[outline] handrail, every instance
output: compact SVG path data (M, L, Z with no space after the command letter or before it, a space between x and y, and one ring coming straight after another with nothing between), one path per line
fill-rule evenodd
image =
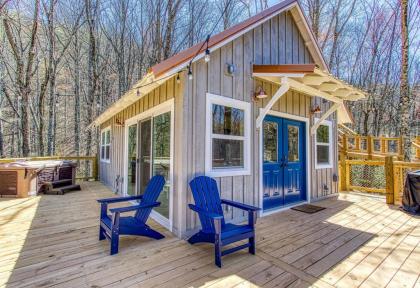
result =
M403 145L404 137L394 137L372 136L353 135L344 134L338 136L341 141L339 146L340 150L340 156L347 160L348 157L361 158L366 158L371 160L375 158L383 158L387 156L397 156L398 160L403 160L404 156ZM417 136L410 141L414 150L414 160L420 160L420 136Z

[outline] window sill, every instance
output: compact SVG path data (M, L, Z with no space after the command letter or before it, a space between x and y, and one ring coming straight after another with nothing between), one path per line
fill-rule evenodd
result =
M331 164L315 164L315 168L316 170L323 169L329 169L333 168L333 165Z
M109 160L101 159L100 162L103 163L107 163L108 164L112 162Z
M206 171L205 175L211 177L221 177L240 176L246 176L251 175L251 172L247 169L220 169L218 170L214 170Z

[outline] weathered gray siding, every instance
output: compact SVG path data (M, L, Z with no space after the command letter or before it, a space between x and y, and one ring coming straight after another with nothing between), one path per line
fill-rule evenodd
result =
M178 236L185 235L185 232L199 226L197 216L187 208L187 204L194 202L188 184L193 177L205 174L205 130L206 96L207 92L244 101L251 102L252 123L251 132L251 175L226 177L220 177L216 179L223 198L259 206L260 164L259 154L260 136L255 126L255 121L261 108L267 104L272 94L277 90L278 86L274 84L257 80L252 77L252 64L293 64L314 63L290 13L284 12L220 48L212 51L210 63L199 60L193 64L193 81L186 79L185 71L180 73L181 83L177 84L173 78L103 124L102 129L110 125L112 129L111 152L111 164L100 163L100 176L102 181L115 190L122 191L123 184L116 186L115 179L124 174L124 126L115 125L117 121L122 122L171 98L175 97L175 131L173 195L173 221L174 231ZM273 110L303 117L311 118L310 109L319 99L290 90L274 105ZM329 188L328 194L338 191L332 180L334 169L315 170L313 159L307 160L311 162L311 175L306 176L312 178L312 200L325 194L322 188L325 183ZM253 102L253 93L260 84L270 96L266 99ZM243 211L236 210L225 211L226 220L234 220L242 219ZM236 66L236 72L232 76L225 74L226 64L232 63ZM314 143L313 139L309 139L311 154L313 158ZM319 102L325 112L327 108L325 103Z
M116 179L124 176L124 153L125 147L124 126L117 124L117 123L123 123L127 120L164 102L175 97L177 93L180 95L176 82L173 77L166 82L143 97L133 104L114 116L110 119L101 125L101 129L111 126L111 132L110 163L100 162L99 174L100 180L115 191L121 192L124 184L124 179L117 184Z
M207 92L245 101L252 102L252 95L258 85L262 85L270 96L278 88L273 84L261 82L252 78L252 64L285 64L289 63L300 64L313 62L294 21L290 13L284 12L222 47L211 52L211 59L208 64L201 60L193 64L194 80L186 82L185 97L185 114L189 118L185 143L187 152L185 159L187 182L197 175L203 175L205 171L205 157L204 153L205 141L205 104ZM251 152L253 159L251 165L252 175L244 176L220 177L216 179L223 198L230 199L250 204L259 205L259 172L260 168L259 157L259 132L255 127L255 121L261 107L265 106L271 97L252 103L252 135ZM311 97L292 91L290 91L275 104L273 110L310 118ZM186 228L191 229L198 226L198 219L195 214L187 210ZM226 220L234 220L242 217L242 212L234 210L225 211ZM234 63L237 69L236 73L232 76L225 74L226 64ZM192 194L186 190L185 199L187 203L193 203Z

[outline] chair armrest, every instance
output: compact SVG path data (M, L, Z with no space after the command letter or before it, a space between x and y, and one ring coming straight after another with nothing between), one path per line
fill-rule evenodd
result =
M111 203L124 202L134 200L138 200L143 198L143 195L137 195L135 196L122 197L106 198L102 199L98 199L97 202L102 203Z
M232 200L221 199L221 203L224 204L237 208L248 211L258 211L262 209L254 206L253 206L237 202L231 201Z
M199 214L201 214L208 218L215 220L219 219L223 219L223 216L215 213L211 213L200 208L195 205L191 204L188 204L189 208L194 211L198 213Z
M147 204L143 204L130 206L126 207L114 208L110 209L110 212L113 213L121 213L133 211L140 209L150 208L160 206L160 202L154 202L156 203Z

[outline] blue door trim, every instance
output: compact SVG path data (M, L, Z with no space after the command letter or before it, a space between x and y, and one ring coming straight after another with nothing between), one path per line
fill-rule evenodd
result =
M306 185L307 181L307 160L306 147L307 143L306 138L306 122L271 115L267 115L264 119L263 124L262 158L263 164L262 184L263 202L262 204L264 211L282 208L300 202L307 200L307 189Z

